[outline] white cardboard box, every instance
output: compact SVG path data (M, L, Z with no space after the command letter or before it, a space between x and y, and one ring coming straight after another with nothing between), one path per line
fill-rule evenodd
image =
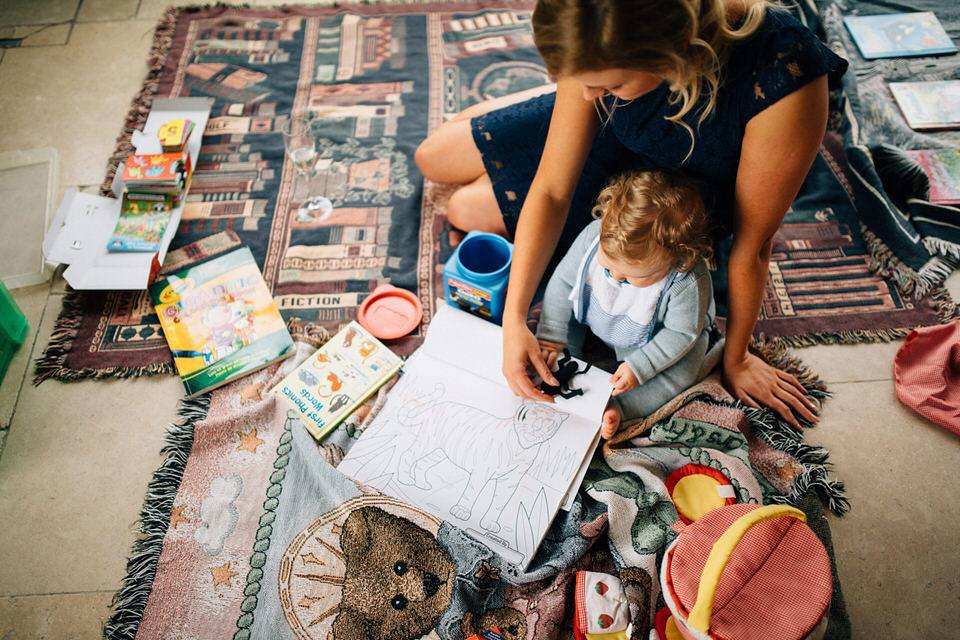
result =
M68 265L63 274L67 282L75 289L105 289L128 290L145 289L163 262L167 248L177 231L182 211L182 205L174 208L159 251L154 253L142 252L109 252L106 246L119 217L124 186L118 170L111 188L116 197L106 197L82 193L68 189L43 240L43 253L47 260ZM186 145L195 168L198 160L202 137L213 102L212 98L155 99L142 132L135 132L132 141L137 153L158 153L162 150L156 134L160 126L171 119L188 118L196 124Z

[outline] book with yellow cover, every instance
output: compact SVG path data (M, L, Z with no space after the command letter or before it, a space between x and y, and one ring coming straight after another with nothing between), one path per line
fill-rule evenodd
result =
M148 289L173 356L175 365L189 396L197 395L260 369L279 359L292 353L293 341L248 247L242 247L217 258L157 279Z
M403 360L373 336L356 321L351 321L319 349L274 387L273 392L286 400L289 405L300 413L301 422L315 439L321 440L394 375L403 364Z

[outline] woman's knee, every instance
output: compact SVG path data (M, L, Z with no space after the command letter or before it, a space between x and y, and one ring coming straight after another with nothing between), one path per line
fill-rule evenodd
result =
M507 236L507 231L489 180L485 175L478 180L455 191L451 196L447 205L447 217L450 224L456 228L465 231L477 230Z
M476 146L469 121L451 121L442 125L425 139L417 148L414 155L415 161L423 176L438 183L453 184L466 184L478 178L484 171L482 158Z
M414 158L416 164L425 178L439 182L437 175L443 159L441 155L443 151L442 146L438 142L435 135L431 135L422 141L415 151Z

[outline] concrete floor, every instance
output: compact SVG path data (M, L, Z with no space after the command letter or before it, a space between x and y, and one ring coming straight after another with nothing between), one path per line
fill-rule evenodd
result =
M120 586L147 483L158 466L166 427L173 419L182 388L175 376L32 385L33 361L43 351L61 304L65 284L56 277L51 283L14 290L15 299L30 321L30 332L0 387L0 436L5 440L0 459L0 638L99 638L112 596ZM896 401L891 364L900 343L802 348L795 353L822 376L835 396L824 404L821 424L807 435L809 442L827 447L853 508L847 516L831 519L840 576L856 639L960 638L960 557L955 542L960 523L960 438L912 413ZM20 39L20 46L0 50L0 152L52 147L59 153L59 178L55 206L67 186L96 192L129 103L141 86L154 26L165 6L165 0L1 0L0 39ZM960 300L960 274L947 281L954 297ZM1 228L15 235L18 224L3 219Z

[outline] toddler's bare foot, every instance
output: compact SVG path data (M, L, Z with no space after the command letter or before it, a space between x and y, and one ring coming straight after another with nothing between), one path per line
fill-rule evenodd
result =
M620 410L615 406L610 406L605 410L602 419L601 435L603 439L609 439L615 435L619 427L621 420Z

